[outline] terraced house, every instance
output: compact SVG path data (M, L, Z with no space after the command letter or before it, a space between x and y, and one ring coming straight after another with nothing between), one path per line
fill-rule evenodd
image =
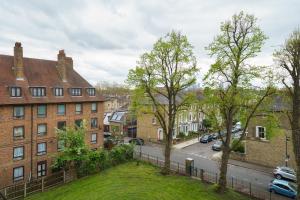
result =
M56 132L56 128L60 129L66 126L73 126L80 123L84 118L88 123L88 131L86 135L86 143L91 148L98 148L103 145L103 122L104 108L103 99L90 84L77 73L73 68L73 62L71 57L67 57L62 49L60 50L56 61L28 58L23 58L23 49L20 42L15 43L14 56L4 55L0 55L0 188L18 182L42 177L51 174L51 169L52 159L63 147L63 143L58 140Z

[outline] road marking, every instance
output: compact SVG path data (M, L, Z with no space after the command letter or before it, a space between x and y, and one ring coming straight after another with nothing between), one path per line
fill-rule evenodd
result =
M191 155L202 158L208 159L208 157L203 155L195 154L197 153L189 153L187 154Z

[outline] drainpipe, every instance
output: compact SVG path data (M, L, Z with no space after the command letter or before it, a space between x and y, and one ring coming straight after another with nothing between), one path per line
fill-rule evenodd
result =
M33 147L34 143L33 138L33 104L31 104L31 159L30 157L31 162L30 167L31 165L30 171L30 175L29 180L31 180L33 171Z

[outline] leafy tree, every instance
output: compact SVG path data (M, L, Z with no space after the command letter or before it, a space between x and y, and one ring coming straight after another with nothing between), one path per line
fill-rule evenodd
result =
M164 37L159 39L154 45L151 51L142 55L136 68L129 71L128 79L128 83L135 88L134 95L136 101L133 102L133 107L141 109L142 107L140 103L149 105L146 110L151 111L157 119L163 130L165 145L164 153L165 157L165 165L162 172L165 174L169 174L170 170L170 159L173 135L173 131L176 115L181 109L188 104L190 98L186 95L182 96L181 94L188 88L193 85L196 81L195 75L198 70L196 66L196 60L192 50L193 48L186 37L179 32L172 31ZM152 111L149 107L153 107Z
M298 191L300 191L300 147L299 149L300 143L300 29L296 29L290 36L280 50L275 51L274 55L279 65L287 74L287 76L283 77L282 82L288 90L287 94L292 104L292 108L291 112L287 112L290 123L292 131L293 148L295 156L297 168ZM297 199L300 199L300 193L298 192ZM284 74L280 74L281 76Z
M255 115L263 106L260 106L265 100L269 96L275 92L272 88L272 76L267 67L257 66L249 64L249 59L254 57L259 53L264 42L267 38L256 24L256 18L252 15L241 13L233 15L232 19L222 23L220 29L221 33L215 37L212 43L206 48L211 56L215 56L216 60L210 68L204 79L206 87L204 93L205 98L203 102L204 112L209 119L212 119L212 125L215 130L225 130L225 136L221 137L223 144L218 191L221 193L225 192L226 186L227 165L231 151L244 139L246 130L250 121ZM235 120L242 122L243 128L241 138L231 146L231 139L233 124ZM254 84L259 81L261 84Z

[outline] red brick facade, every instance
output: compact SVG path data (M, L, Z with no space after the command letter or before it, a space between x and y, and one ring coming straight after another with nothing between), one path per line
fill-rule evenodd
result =
M53 161L53 157L58 153L58 144L55 129L59 121L65 121L67 126L74 126L76 119L83 119L87 121L88 129L86 136L86 143L92 149L102 147L103 143L103 127L104 105L102 98L98 94L90 96L85 93L85 88L93 88L81 77L76 72L67 72L68 76L63 78L67 80L57 81L62 77L47 77L51 73L43 75L45 79L57 80L49 83L34 83L36 77L25 77L29 70L32 75L37 68L31 68L27 66L18 65L18 69L24 67L25 73L19 73L18 76L25 74L24 81L18 79L13 83L7 83L2 79L0 82L0 95L5 93L6 97L5 101L0 101L0 188L10 185L17 181L14 178L13 169L17 167L24 167L23 177L19 181L27 180L30 178L37 178L37 164L41 161L46 161L46 175L51 174L51 166ZM31 87L37 86L45 86L47 94L43 97L36 97L32 100L23 95L31 95L28 91ZM14 106L20 106L24 107L24 117L20 119L13 118ZM10 89L11 87L19 86L23 89L21 97L9 97ZM55 97L52 89L58 85L64 89L64 95L61 97ZM24 147L23 158L14 158L14 147ZM20 127L24 127L24 136L20 138L14 137L14 127ZM68 93L69 88L82 88L82 95L75 97ZM38 105L46 105L46 116L40 118L37 114ZM46 143L46 152L42 155L37 155L37 147L38 143ZM38 135L38 124L46 124L46 133L42 135ZM58 104L65 104L65 115L57 115ZM75 104L82 104L82 113L75 113ZM8 68L1 59L7 59L7 56L0 56L0 68ZM94 129L91 125L91 118L97 118L97 123ZM49 61L53 62L52 69L49 65L48 68L57 72L55 61ZM92 133L97 135L97 140L92 142ZM92 104L97 105L97 111L92 111ZM17 76L13 73L7 74L8 78L13 79L9 76ZM73 68L67 68L65 69L74 71ZM44 60L38 60L41 64ZM39 65L42 71L43 65ZM75 77L70 76L73 73ZM2 77L6 76L2 74ZM75 79L81 79L78 81Z

